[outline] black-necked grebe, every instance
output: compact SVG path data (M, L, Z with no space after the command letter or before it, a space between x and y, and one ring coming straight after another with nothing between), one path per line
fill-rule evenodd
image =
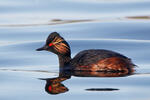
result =
M83 71L98 72L96 71L105 72L121 72L130 73L134 72L134 66L135 66L129 58L123 55L112 51L100 49L96 49L86 50L79 52L72 60L71 57L71 52L69 44L66 42L64 38L60 36L57 32L52 32L48 37L46 41L46 44L41 48L37 49L37 51L45 50L50 51L58 55L59 60L59 64L60 68L67 69L69 69L73 71Z

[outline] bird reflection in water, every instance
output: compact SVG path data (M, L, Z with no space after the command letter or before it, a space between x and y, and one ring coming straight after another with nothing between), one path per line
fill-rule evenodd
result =
M72 71L64 70L60 70L59 75L58 77L54 78L48 78L42 79L40 80L44 80L46 81L45 90L47 93L55 95L57 94L64 93L68 91L70 90L62 83L62 82L66 80L71 79L71 76L84 77L123 77L131 75L131 73L127 73L129 74L122 72L95 72L79 71ZM112 88L90 88L88 89L84 89L87 91L116 91L120 89Z
M47 93L52 94L58 94L63 93L69 91L69 89L63 84L61 83L64 81L71 78L71 73L67 71L60 71L59 74L59 76L55 78L48 78L42 79L40 80L45 80L46 81L45 90Z

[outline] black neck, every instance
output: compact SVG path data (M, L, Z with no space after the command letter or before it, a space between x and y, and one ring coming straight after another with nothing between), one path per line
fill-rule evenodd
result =
M59 61L59 66L60 68L64 68L68 66L66 65L69 65L71 58L71 56L66 56L58 55Z

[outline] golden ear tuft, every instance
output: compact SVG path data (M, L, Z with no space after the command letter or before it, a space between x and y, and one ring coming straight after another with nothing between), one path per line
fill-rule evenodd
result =
M59 43L54 46L55 50L57 50L59 53L64 54L68 52L69 52L70 49L69 49L68 45L62 42L60 43Z
M52 41L53 44L56 44L61 42L65 40L64 39L60 37L55 37Z

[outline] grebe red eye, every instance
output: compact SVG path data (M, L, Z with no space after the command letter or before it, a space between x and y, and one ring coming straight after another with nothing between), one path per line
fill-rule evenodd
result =
M52 42L51 44L50 42L49 46L53 46Z
M53 91L52 90L52 88L51 84L48 88L49 92Z

